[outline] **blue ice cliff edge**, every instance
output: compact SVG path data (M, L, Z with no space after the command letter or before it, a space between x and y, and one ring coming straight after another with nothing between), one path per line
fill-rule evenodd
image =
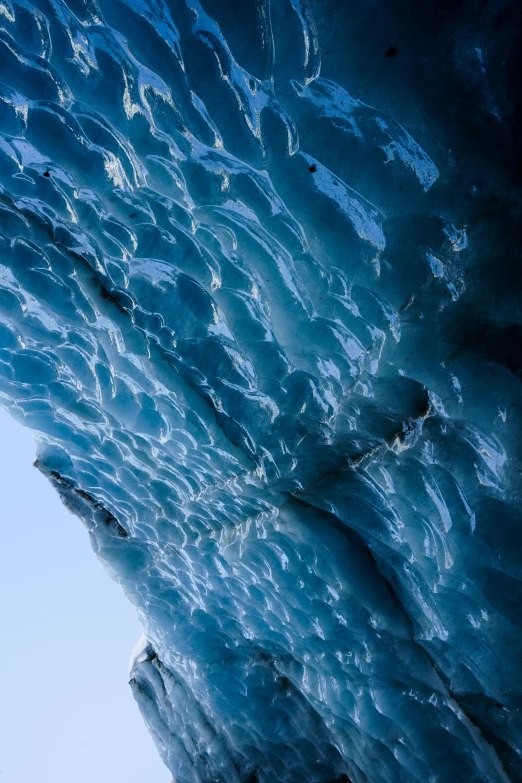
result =
M175 783L465 783L522 781L522 519L520 499L522 336L520 236L521 4L507 0L69 0L0 0L0 403L39 440L37 465L89 529L93 547L137 608L146 633L133 654L130 685Z

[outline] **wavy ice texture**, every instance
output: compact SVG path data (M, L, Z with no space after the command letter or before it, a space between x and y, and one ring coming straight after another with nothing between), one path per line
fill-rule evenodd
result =
M0 111L0 391L2 404L38 437L38 465L88 527L94 547L137 608L146 632L133 657L130 686L176 783L520 782L522 613L519 491L520 303L514 226L519 214L516 85L520 9L510 2L460 4L305 0L1 0Z

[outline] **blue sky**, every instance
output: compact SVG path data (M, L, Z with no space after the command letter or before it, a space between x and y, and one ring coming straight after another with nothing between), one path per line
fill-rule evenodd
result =
M0 486L1 496L0 617L2 642L0 646L0 783L169 783L171 776L159 757L128 687L127 667L132 648L142 632L135 611L90 549L88 537L80 521L66 510L47 480L32 465L36 453L32 435L0 409Z

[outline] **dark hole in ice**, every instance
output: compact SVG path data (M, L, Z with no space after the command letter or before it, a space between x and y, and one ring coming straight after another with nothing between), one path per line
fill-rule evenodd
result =
M309 171L312 173L315 173L317 170L317 166L314 164L309 167Z
M49 178L50 176L50 175L49 171L45 171L44 173L44 177Z
M397 54L397 50L398 51L396 46L391 46L393 47L388 48L386 52L385 53L385 57L388 58L393 57Z

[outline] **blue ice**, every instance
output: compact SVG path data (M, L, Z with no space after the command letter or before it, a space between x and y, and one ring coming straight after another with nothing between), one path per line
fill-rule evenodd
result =
M520 8L509 0L478 4L289 0L2 0L0 18L0 403L38 437L38 466L89 530L92 545L136 607L145 631L131 658L130 686L175 783L465 783L521 781L521 654L522 650L520 500L520 274L516 238L521 162L517 141Z

